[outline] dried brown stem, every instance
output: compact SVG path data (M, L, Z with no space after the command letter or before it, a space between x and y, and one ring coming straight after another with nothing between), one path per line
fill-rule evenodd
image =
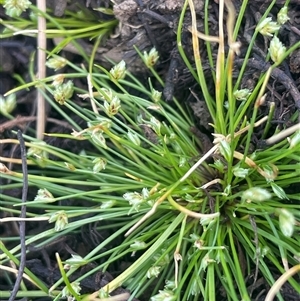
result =
M46 47L46 22L45 17L39 14L38 19L38 73L38 79L41 80L46 77L46 55L45 51ZM36 138L43 140L44 135L46 120L45 100L43 94L42 87L37 88L37 115ZM46 0L37 0L37 5L38 9L42 12L46 12Z

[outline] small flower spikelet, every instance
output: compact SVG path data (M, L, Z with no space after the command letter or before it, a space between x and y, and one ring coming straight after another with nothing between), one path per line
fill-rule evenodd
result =
M93 161L94 165L93 168L93 172L96 173L100 172L100 171L105 169L107 164L107 160L105 158L101 157L99 158L95 158Z
M68 222L68 217L65 211L63 210L59 211L58 211L52 214L49 219L48 222L51 223L55 222L55 226L54 228L56 232L62 231L67 226Z
M62 85L65 78L65 75L63 74L57 74L57 75L53 77L52 87L53 85L56 88L61 85Z
M286 50L286 48L276 36L274 36L270 43L269 53L270 53L271 58L276 64L280 64L284 57Z
M129 131L127 135L128 140L135 144L136 146L140 146L141 144L140 138L139 137L136 132L130 131Z
M110 73L113 78L118 81L119 80L124 78L126 74L126 64L124 60L122 60L110 70Z
M287 12L288 14L288 10L287 6L283 6L285 7L282 7L280 11L278 12L277 17L277 22L281 25L286 23L290 18L289 19Z
M80 288L80 283L78 282L72 282L74 283L70 283L72 288L78 296L79 294L80 296L81 286ZM68 288L67 287L64 287L63 291L62 289L62 296L63 298L70 297L72 296ZM67 299L70 300L72 299Z
M47 202L51 202L55 201L55 199L51 193L52 192L50 192L45 188L43 189L39 189L35 198L34 197L34 201L45 202L45 203Z
M4 116L9 114L15 109L16 105L16 96L15 94L11 94L4 98L4 97L0 95L0 114L4 115Z
M69 80L67 83L57 86L53 93L53 96L56 101L61 105L63 105L67 99L71 98L73 94L73 82Z
M159 293L156 295L152 297L151 297L150 301L174 301L178 298L174 295L173 291L167 290L159 290Z
M160 268L162 267L158 266L152 266L152 268L151 266L147 272L147 278L151 278L153 277L157 278L158 277L160 273Z
M6 9L6 14L10 16L11 17L16 17L20 16L22 12L26 11L26 10L31 4L31 2L27 0L5 0L3 7Z
M87 264L88 262L88 261L83 259L80 255L75 254L71 254L72 257L68 259L63 263L65 263L64 268L68 270L72 268L79 268L79 267Z
M57 56L58 57L51 58L46 62L46 66L49 68L54 69L55 71L60 69L64 67L67 63L67 60L65 58Z
M126 201L128 201L132 208L130 211L130 212L134 210L138 212L141 204L147 202L147 200L149 196L149 192L147 188L143 188L141 193L135 192L129 192L124 194L123 197Z
M235 98L240 101L246 100L251 94L251 90L250 90L246 88L244 89L238 90L237 89L234 93Z
M155 103L159 102L161 98L162 94L163 93L154 89L152 91L152 98Z
M257 201L259 202L268 200L271 198L271 194L265 189L258 187L252 187L243 192L242 197L242 199L247 201L248 202Z
M110 117L112 117L118 113L120 108L121 108L121 104L120 100L117 96L113 96L110 102L106 101L104 101L104 110L106 114Z
M33 157L37 160L42 161L48 158L49 157L48 153L45 149L45 148L47 145L48 144L43 141L39 141L37 142L33 142L32 144L33 146L28 149L27 154L28 157Z
M105 149L107 149L106 141L101 131L97 130L93 130L95 131L92 131L91 136L90 136L93 142L97 145Z
M260 32L262 35L267 36L273 36L273 32L274 34L278 29L279 31L280 25L273 21L271 17L267 17L269 18L265 18L257 27L256 30Z
M293 235L295 222L296 222L295 219L294 215L289 211L285 209L281 209L279 215L279 224L281 231L285 237L290 237Z
M156 63L158 61L159 57L157 50L154 48L152 48L148 54L145 50L144 54L144 58L146 66L149 68L153 67Z
M249 173L249 169L245 169L238 166L237 166L233 168L233 172L236 177L238 177L245 178Z

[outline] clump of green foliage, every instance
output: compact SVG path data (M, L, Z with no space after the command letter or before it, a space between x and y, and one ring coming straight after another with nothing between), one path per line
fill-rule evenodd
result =
M27 246L41 239L46 243L70 232L78 232L83 225L106 220L116 231L83 258L75 255L65 262L70 270L65 271L58 253L56 257L63 277L49 288L27 270L27 274L40 290L40 294L52 295L55 300L72 295L77 301L108 297L117 287L124 286L131 292L130 300L150 291L151 301L166 300L217 300L217 286L222 285L228 300L251 300L251 291L244 280L255 268L271 286L275 283L274 274L285 274L292 266L299 267L299 194L285 191L288 187L299 182L300 169L299 130L289 134L288 141L270 132L269 122L273 118L271 109L268 116L259 116L259 109L265 98L265 88L273 68L279 65L299 44L287 51L275 35L271 41L270 48L271 67L261 78L253 91L238 89L256 36L260 33L273 35L280 25L268 19L267 10L257 27L238 77L235 83L232 73L234 58L240 46L236 38L248 1L244 1L237 19L231 2L226 0L228 41L229 51L225 52L224 34L221 29L218 37L210 37L207 25L205 34L198 33L193 1L185 1L178 30L178 44L181 55L200 86L213 121L214 145L207 153L201 154L202 145L191 132L192 121L186 110L175 99L172 105L163 101L160 91L153 89L153 78L164 84L154 69L159 55L155 49L143 54L138 52L154 77L145 84L128 72L122 60L109 71L88 61L91 68L87 70L55 55L48 62L49 66L69 65L75 73L61 74L46 78L43 82L34 81L15 90L39 84L48 92L46 99L74 129L70 134L47 134L62 139L89 140L94 150L84 149L77 153L55 147L25 135L29 163L33 165L30 169L29 179L30 187L39 189L36 198L27 202L27 217L47 220L55 225L51 229L26 239ZM130 266L104 287L90 295L80 295L80 281L92 273L109 270L110 265L121 260L126 254L135 259ZM188 5L192 16L191 29L196 69L194 71L181 46L181 29ZM215 88L215 99L211 95L203 73L198 36L206 41ZM264 137L274 136L274 143L269 140L265 149L250 152L250 142L256 127L267 122ZM22 187L22 173L3 168L3 177L12 182L1 186L3 190ZM21 200L3 194L3 210L18 214ZM90 262L99 262L96 268L70 283L68 278L75 270ZM20 245L8 250L1 244L3 262L10 260L18 262ZM85 121L86 127L81 127L61 109L62 105ZM67 198L91 204L87 209L77 205L56 205ZM73 85L71 80L76 77L86 78L89 89L83 90ZM212 57L210 42L220 43L216 63ZM75 92L86 102L81 107L71 99ZM293 278L288 278L292 287L299 292L300 286ZM122 236L122 244L109 248L112 242ZM96 230L100 233L109 226L99 223ZM223 21L224 2L220 0L220 17ZM205 24L208 24L208 0L205 6ZM36 208L45 209L43 216L33 213ZM299 115L298 111L290 119L295 123ZM84 191L75 187L79 185L89 188ZM205 161L212 156L213 162ZM277 298L283 300L279 292ZM134 90L138 96L129 92ZM6 142L18 143L12 140Z

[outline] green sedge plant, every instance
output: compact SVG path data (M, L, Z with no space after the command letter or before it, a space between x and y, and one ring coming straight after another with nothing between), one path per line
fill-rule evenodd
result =
M250 141L257 128L273 119L272 111L266 116L260 116L259 109L265 98L265 91L272 69L279 65L300 43L287 51L276 36L279 24L271 24L266 12L257 26L253 40L261 33L274 34L270 47L270 69L262 75L253 91L244 91L239 87L253 44L249 48L237 79L232 74L234 58L240 46L236 39L247 4L244 0L236 21L234 7L230 1L219 1L221 23L226 10L228 41L224 39L224 29L220 24L219 37L210 36L208 28L208 1L205 1L205 33L199 33L196 27L196 16L192 0L184 2L177 32L178 47L183 59L200 86L213 121L214 146L207 152L201 154L202 144L191 132L192 121L187 111L175 98L172 105L163 101L161 91L154 89L153 80L160 82L163 90L164 83L154 69L159 56L155 49L139 54L153 75L146 84L128 72L124 60L108 70L90 60L88 70L52 54L52 66L60 66L55 61L68 65L75 73L59 74L18 87L9 94L30 86L43 85L47 101L73 128L70 134L52 133L46 135L62 139L88 140L93 147L76 153L49 145L30 136L24 135L28 152L29 186L38 191L35 199L26 201L28 221L48 220L54 227L35 236L26 237L26 246L38 242L42 245L72 232L79 232L84 225L100 221L96 229L100 233L109 227L116 230L84 257L74 254L64 262L56 255L57 261L62 277L51 288L26 269L26 277L36 285L38 291L27 291L24 283L18 295L29 297L51 295L55 301L62 297L71 297L77 300L95 300L109 297L114 290L122 286L129 290L128 300L149 295L150 301L167 300L219 300L221 292L217 287L222 287L227 300L251 300L252 291L245 278L254 271L253 283L261 274L274 291L278 293L281 284L276 281L276 276L282 274L296 292L300 292L299 283L291 277L299 268L299 194L291 192L290 186L299 182L300 170L300 132L297 123L293 131L265 129L266 148L251 152ZM80 295L80 281L98 271L110 271L110 267L129 255L133 258L131 265L105 286L91 294ZM194 70L181 45L181 33L186 11L189 7L192 18L191 30L196 71ZM198 38L205 40L213 71L211 79L215 84L214 99L204 77ZM11 181L1 187L2 191L22 187L23 173L8 169L3 163L1 167L2 177ZM7 249L4 242L0 247L3 253L0 257L6 274L10 272L5 265L10 259L18 265L20 245ZM17 216L20 212L21 200L4 194L1 209ZM69 279L74 271L92 261L99 264L72 283ZM79 77L86 79L88 88L84 90L73 85L72 79ZM217 60L213 60L210 45L213 41L219 44ZM66 109L84 120L85 126L80 126L67 114ZM62 200L78 200L75 205L58 205ZM75 92L85 104L80 106L73 100ZM111 244L121 236L122 243L110 248ZM0 142L18 144L16 139L7 139ZM45 214L34 214L36 208L43 209ZM18 221L15 217L0 220L6 222ZM299 111L290 118L296 124ZM80 202L92 204L87 208L80 206ZM229 47L228 53L224 51L226 41ZM284 300L281 294L277 293L278 300ZM75 188L80 185L86 189ZM271 293L266 300L271 300Z

